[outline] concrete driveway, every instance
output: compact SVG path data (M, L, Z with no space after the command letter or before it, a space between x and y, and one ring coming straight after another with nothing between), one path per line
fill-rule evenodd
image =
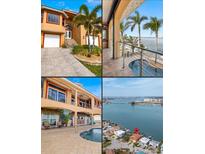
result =
M102 126L93 125L95 126L79 126L77 129L77 133L74 128L61 128L46 130L41 130L41 154L101 154L101 143L99 142L95 142L84 139L81 137L80 136L80 132L89 130L90 129L93 127L94 128L99 128Z
M67 48L68 49L56 48L42 48L41 51L41 75L44 76L67 76L96 76L91 72L82 64L71 54L71 49Z

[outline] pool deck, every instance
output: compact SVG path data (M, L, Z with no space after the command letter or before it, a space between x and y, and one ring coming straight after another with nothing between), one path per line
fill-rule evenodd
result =
M138 53L134 53L134 55L127 57L125 61L125 68L122 68L123 64L123 59L122 57L117 59L113 59L111 58L112 56L110 50L111 49L103 49L103 76L109 76L107 77L118 76L135 76L132 71L129 67L129 63L137 59L140 59L140 55ZM158 63L156 64L154 64L154 61L150 60L149 59L149 63L153 66L155 67L155 66L159 68L163 68L163 65ZM147 59L147 57L145 56L143 57Z
M79 126L75 131L75 128L60 128L44 130L41 130L41 154L101 154L101 143L91 141L84 139L81 136L80 138L80 133L84 131L88 130L92 128L101 128L101 125L99 124L95 124L97 125L89 126Z

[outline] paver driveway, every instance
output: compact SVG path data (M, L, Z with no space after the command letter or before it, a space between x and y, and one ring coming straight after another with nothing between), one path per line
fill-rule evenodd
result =
M71 53L71 49L53 48L42 48L41 51L41 72L42 76L96 76L91 72L82 64L76 59L74 57Z

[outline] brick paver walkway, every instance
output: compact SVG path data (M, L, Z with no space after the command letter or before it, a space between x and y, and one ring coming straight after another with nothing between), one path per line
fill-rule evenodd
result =
M87 130L88 130L92 127L90 126L81 126L77 128L77 132L76 133L74 128L59 128L55 129L43 130L41 132L41 154L101 154L101 143L97 142L89 141L80 137L80 132ZM99 127L101 126L92 126L95 128Z
M71 54L71 49L52 48L42 48L41 51L41 72L42 76L96 76L91 72L82 64Z

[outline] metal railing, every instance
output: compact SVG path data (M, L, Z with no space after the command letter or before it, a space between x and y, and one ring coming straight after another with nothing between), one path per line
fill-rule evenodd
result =
M163 65L163 53L158 51L155 51L148 49L140 47L137 46L124 41L125 42L119 41L122 53L123 60L122 64L122 68L124 69L126 64L126 58L129 58L131 62L137 59L140 61L140 72L139 76L144 76L143 73L144 71L147 75L148 74L150 73L145 69L144 69L143 65L143 61L146 60L149 64L150 65L157 69L157 68L162 69L162 67L159 67ZM152 76L151 74L150 76Z

